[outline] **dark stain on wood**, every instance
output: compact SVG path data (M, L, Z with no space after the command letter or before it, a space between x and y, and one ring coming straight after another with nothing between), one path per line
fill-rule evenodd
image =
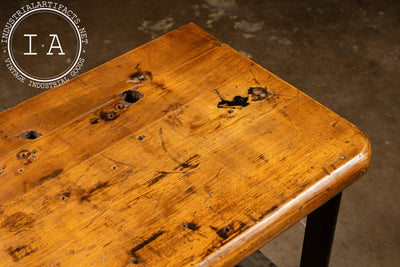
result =
M228 238L230 233L232 229L231 230L231 226L226 226L220 229L216 230L216 232L221 238L226 239Z
M44 176L39 179L37 183L40 184L41 184L46 181L49 180L53 179L60 175L63 171L63 169L57 169L55 170L49 174Z
M153 235L136 246L131 249L130 251L132 255L138 251L139 250L146 246L152 242L165 233L164 231L159 231L153 234Z
M100 182L95 186L89 190L84 194L81 197L80 202L85 201L85 200L90 202L90 197L91 197L96 194L103 189L109 186L108 181L107 182L101 183Z
M276 210L278 207L279 206L275 205L268 210L267 211L265 214L267 214Z
M269 161L261 154L258 156L258 158L266 163Z
M154 81L153 80L152 85L156 87L162 91L165 91L162 93L167 93L171 91L165 86L165 84L158 82Z
M238 108L245 107L249 105L248 101L249 99L249 97L235 96L232 101L226 100L222 97L217 89L215 89L215 90L221 101L219 103L218 101L217 107L220 108Z
M217 245L213 245L206 250L201 257L201 258L205 258L209 255L213 253L214 251L218 249L220 245L219 244Z
M284 110L280 109L278 109L278 111L283 117L288 118L289 118L289 116ZM290 119L289 120L290 122Z
M275 205L269 209L265 212L259 217L259 220L263 219L266 215L276 210L278 207L279 206Z
M184 223L183 222L182 227L185 228L189 229L193 231L197 231L200 227L198 225L193 222L188 222L190 223Z
M1 223L1 228L7 228L11 232L17 232L21 231L26 230L31 227L32 227L36 219L36 215L32 214L27 214L23 212L16 212L10 216L6 217L2 224Z
M194 169L198 167L199 166L199 162L198 164L197 160L199 157L198 153L197 155L196 153L195 155L189 158L189 159L175 167L174 170L176 170L178 169L182 171L182 170L187 169Z
M180 164L180 162L173 156L169 153L167 148L165 144L165 142L163 136L163 131L161 127L159 130L159 138L160 136L161 145L163 149L167 154L170 158L170 159L174 161L175 163Z
M112 243L114 241L111 241L109 242L104 245L103 244L103 248L106 247Z
M148 182L148 186L151 186L155 184L170 174L171 172L162 171L158 171L158 173Z
M168 153L168 151L165 145L165 143L163 139L163 132L162 128L159 129L159 133L161 144L161 145L164 151Z
M139 258L137 254L136 255L137 251L138 251L146 246L158 238L166 232L163 231L159 231L153 234L153 235L136 246L131 249L130 252L132 259L136 259L137 263L135 264L139 263Z
M99 122L99 118L97 117L93 118L92 118L89 120L90 124L97 124Z
M24 161L24 165L28 165L32 163L33 161L31 159L27 159L27 160L25 163Z
M246 215L251 221L256 222L257 222L257 219L252 216L253 215L247 214Z
M221 238L225 240L227 239L234 234L238 234L248 228L248 227L245 223L241 222L234 222L236 223L232 223L219 229L215 227L210 226L210 228L216 232Z
M20 160L27 160L22 164L27 165L28 165L32 163L35 158L36 160L36 156L32 155L30 154L34 154L32 150L32 153L31 152L27 150L20 150L16 155L17 159Z
M170 116L169 114L166 121L171 125L174 127L179 126L183 126L183 122L180 119L178 114L176 113L172 113Z
M104 112L106 111L101 111L100 114L100 118L105 121L111 121L116 119L117 117L118 119L118 114L114 111L110 111Z
M330 175L330 172L324 167L322 167L322 170L326 173L324 174Z
M266 99L268 99L269 94L266 88L260 87L250 87L247 92L247 96L245 97L239 96L239 95L234 97L231 101L227 100L222 97L217 89L215 89L215 90L221 101L217 104L218 109L219 108L239 108L245 107L249 105L249 100L254 101L260 101Z
M167 114L169 112L174 111L178 109L183 105L178 103L177 103L173 103L175 104L171 104L170 107L169 105L167 109L163 110L163 112Z
M195 188L192 186L189 187L189 188L185 190L186 195L187 194L191 194L195 192Z
M21 246L15 247L10 247L6 250L13 259L16 262L23 258L24 258L30 255L38 250L36 247L36 249L32 249L29 245L25 245Z
M192 222L190 222L189 224L188 222L188 227L187 228L193 231L197 231L200 227L196 224Z

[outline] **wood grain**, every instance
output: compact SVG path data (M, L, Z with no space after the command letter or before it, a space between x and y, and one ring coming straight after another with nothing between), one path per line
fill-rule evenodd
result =
M252 253L361 177L369 166L371 149L369 141L359 129L344 119L194 25L189 24L115 59L65 84L50 90L0 114L0 213L2 220L0 224L0 257L4 265L55 266L232 266ZM120 98L121 93L137 86L143 97L128 107ZM36 139L23 140L19 134L33 129L44 135ZM146 75L147 80L141 82L130 75L139 72Z

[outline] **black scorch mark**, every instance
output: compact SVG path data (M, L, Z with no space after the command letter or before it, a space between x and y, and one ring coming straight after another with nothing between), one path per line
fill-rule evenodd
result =
M227 100L222 97L217 89L215 89L215 90L221 101L219 102L218 103L217 107L220 108L236 108L240 109L249 105L249 100L254 101L260 101L268 98L269 94L266 88L260 87L250 87L247 92L247 96L243 97L238 95L234 97L231 101Z
M247 97L235 96L232 101L226 100L222 97L217 89L215 89L215 90L221 101L218 103L217 107L220 108L240 108L245 107L249 105L248 101L249 97Z

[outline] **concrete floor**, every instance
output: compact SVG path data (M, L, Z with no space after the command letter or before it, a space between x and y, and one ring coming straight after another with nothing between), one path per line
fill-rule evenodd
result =
M395 168L400 166L399 120L400 116L400 1L318 1L264 1L224 0L182 1L178 0L138 1L102 1L63 1L78 14L89 35L89 44L86 49L86 62L82 73L184 24L193 22L306 93L344 117L362 129L372 142L373 156L371 167L364 177L344 192L331 261L331 266L400 266L400 178ZM298 266L305 223L301 221L261 250L278 266ZM13 78L2 62L0 66L0 112L42 92L22 84ZM0 1L0 25L4 25L9 16L23 5L32 1ZM2 53L1 62L6 59Z

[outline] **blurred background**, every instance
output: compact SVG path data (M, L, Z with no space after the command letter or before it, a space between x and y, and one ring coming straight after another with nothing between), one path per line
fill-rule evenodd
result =
M78 15L88 34L89 42L86 46L85 61L81 74L189 22L193 22L226 43L342 116L363 130L371 141L373 152L371 165L367 174L344 192L331 259L331 266L400 266L400 176L396 170L400 165L400 19L400 1L372 1L368 0L352 1L299 1L295 0L279 1L221 0L186 1L182 0L134 1L100 1L67 1L61 2ZM260 250L278 266L298 266L306 220L302 220ZM2 50L0 68L0 112L43 92L43 90L30 87L17 81L10 73L4 62L7 57ZM2 29L9 17L17 10L32 1L4 1L0 1L0 25Z

